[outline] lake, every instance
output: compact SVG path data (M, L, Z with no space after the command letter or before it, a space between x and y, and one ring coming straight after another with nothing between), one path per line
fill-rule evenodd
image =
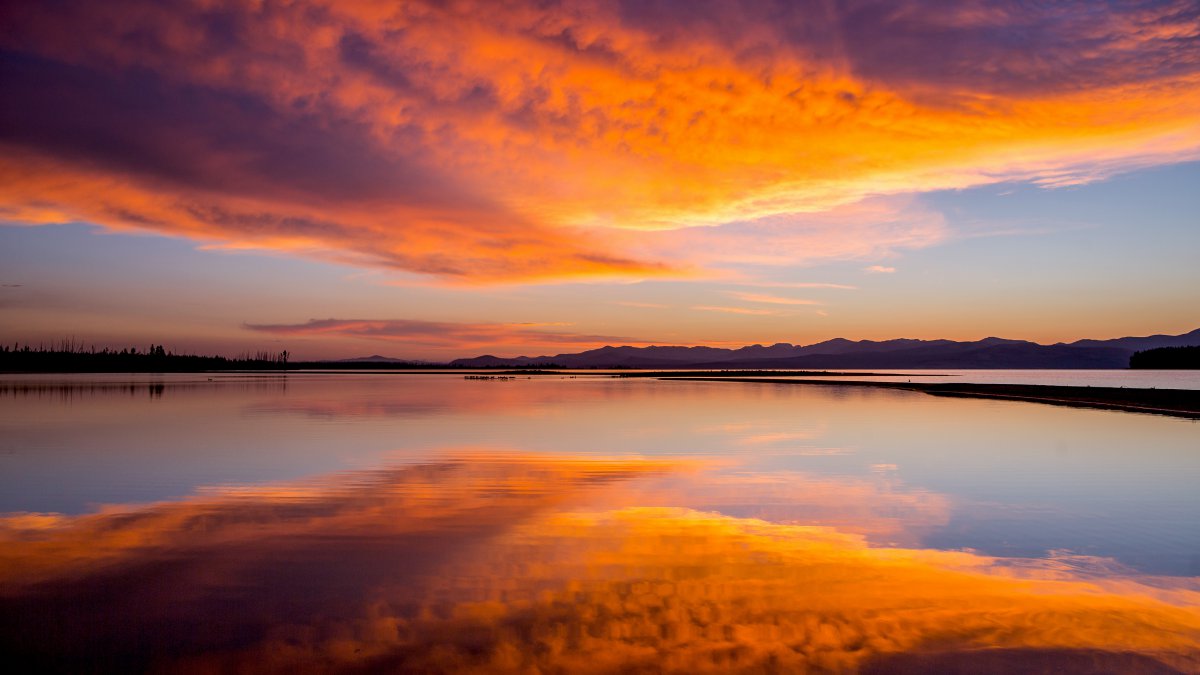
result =
M909 369L905 370L878 370L864 371L846 370L840 372L861 374L850 377L834 375L830 379L862 379L887 382L1004 384L1054 385L1059 386L1148 388L1200 390L1200 370L1072 370L1014 369L979 370L945 369L933 370Z
M582 374L483 380L432 374L250 374L9 376L0 385L0 649L51 670L229 672L233 671L744 672L1200 672L1200 422L1170 417L850 387L622 379Z

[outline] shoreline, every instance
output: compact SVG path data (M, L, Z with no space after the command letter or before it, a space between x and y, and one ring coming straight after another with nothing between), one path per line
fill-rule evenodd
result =
M611 377L624 378L682 379L692 377L700 377L716 379L775 377L886 377L951 377L951 375L935 373L897 373L857 372L829 370L704 370L687 370L656 369L623 373L615 373Z
M849 380L837 380L717 377L663 377L662 380L730 382L865 387L914 391L936 396L1018 401L1070 407L1099 409L1162 415L1200 420L1200 390L1064 386L1060 385L943 383L907 383Z

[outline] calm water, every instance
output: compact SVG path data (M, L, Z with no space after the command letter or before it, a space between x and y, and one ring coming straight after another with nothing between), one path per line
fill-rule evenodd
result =
M553 376L505 381L469 381L453 375L295 375L35 376L0 379L0 651L39 659L42 669L78 670L535 672L696 671L928 672L932 670L1200 672L1200 423L1169 417L855 388Z
M833 376L832 379L867 379L875 381L910 381L916 383L963 383L1020 384L1173 389L1200 389L1200 371L1190 370L1040 370L1034 369L960 370L953 369L931 370L912 369L902 370L843 371L852 372L873 373L871 377L858 377L848 378Z

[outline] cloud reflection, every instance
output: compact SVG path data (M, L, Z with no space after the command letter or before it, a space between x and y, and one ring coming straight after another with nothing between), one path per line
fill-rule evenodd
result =
M0 637L6 652L58 666L87 664L105 671L131 667L196 671L367 671L612 672L645 669L670 672L830 672L897 663L943 662L981 651L1017 666L1057 659L1137 659L1135 666L1200 669L1200 592L1160 580L1153 588L1132 577L1104 583L1057 567L1052 574L1024 574L1022 568L970 553L871 547L860 536L825 527L788 525L670 506L619 505L638 496L636 482L696 467L690 462L620 458L586 460L524 456L465 455L444 462L348 475L306 484L221 490L186 500L69 518L18 516L0 522Z

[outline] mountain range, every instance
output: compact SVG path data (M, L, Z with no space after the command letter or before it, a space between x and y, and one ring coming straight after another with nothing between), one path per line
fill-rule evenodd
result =
M735 349L695 346L608 346L583 352L541 356L505 358L489 355L454 360L449 365L464 367L521 367L552 365L568 368L584 368L845 369L1108 369L1128 367L1130 357L1134 352L1153 348L1200 345L1200 328L1181 335L1159 335L1101 340L1089 339L1045 345L1027 341L991 337L976 341L898 339L879 341L838 338L810 345L777 344L766 346L757 344Z

